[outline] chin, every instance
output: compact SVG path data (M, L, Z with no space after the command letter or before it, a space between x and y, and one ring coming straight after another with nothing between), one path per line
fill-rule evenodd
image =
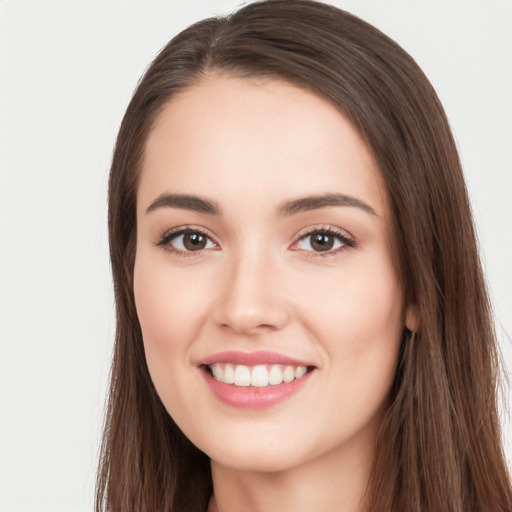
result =
M286 471L301 464L301 460L288 454L278 453L265 449L260 446L253 449L236 450L236 451L221 449L212 450L212 454L210 458L213 464L217 464L231 469L237 471L263 473L272 473Z

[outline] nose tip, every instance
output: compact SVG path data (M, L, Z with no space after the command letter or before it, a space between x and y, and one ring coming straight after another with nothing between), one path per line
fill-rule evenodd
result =
M223 301L219 309L218 324L224 329L230 330L237 334L244 335L248 335L282 329L287 323L289 316L288 312L284 304L280 304L269 290L264 290L256 291L253 289L245 289L242 294L233 289L229 295L228 299Z
M216 321L219 326L240 335L249 335L282 329L288 323L290 316L287 301L284 295L277 275L267 267L258 271L253 270L244 272L241 268L237 270L231 279L227 280L224 293L218 305L216 317Z
M277 316L274 311L269 314L253 308L242 308L240 307L235 310L231 310L228 314L224 314L223 321L218 324L224 329L230 330L239 335L249 335L263 332L279 330L286 322Z

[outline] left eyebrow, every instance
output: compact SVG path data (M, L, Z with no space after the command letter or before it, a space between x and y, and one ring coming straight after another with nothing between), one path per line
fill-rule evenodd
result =
M215 202L208 199L186 194L162 194L155 200L154 200L146 210L146 214L160 208L175 208L195 211L217 216L221 214L219 207Z
M329 207L356 207L374 216L378 216L376 210L364 202L354 197L336 193L337 194L331 194L313 195L284 202L279 206L278 211L281 216L288 216L307 211Z

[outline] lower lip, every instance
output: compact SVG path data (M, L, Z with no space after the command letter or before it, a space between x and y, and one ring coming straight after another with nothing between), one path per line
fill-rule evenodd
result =
M284 383L276 385L270 385L265 387L237 386L233 384L228 384L218 381L211 376L206 369L202 368L202 373L206 381L214 395L223 402L233 407L258 409L268 407L279 403L296 394L306 383L313 372L309 372L305 375L288 383Z

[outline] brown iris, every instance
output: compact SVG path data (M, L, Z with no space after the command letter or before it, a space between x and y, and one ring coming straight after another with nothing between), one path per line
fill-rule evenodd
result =
M189 251L197 251L205 248L207 241L207 237L199 233L195 232L189 233L184 233L183 238L183 244L185 248Z
M319 252L326 251L330 250L334 246L335 238L331 235L323 233L317 233L311 235L311 246L314 250Z

